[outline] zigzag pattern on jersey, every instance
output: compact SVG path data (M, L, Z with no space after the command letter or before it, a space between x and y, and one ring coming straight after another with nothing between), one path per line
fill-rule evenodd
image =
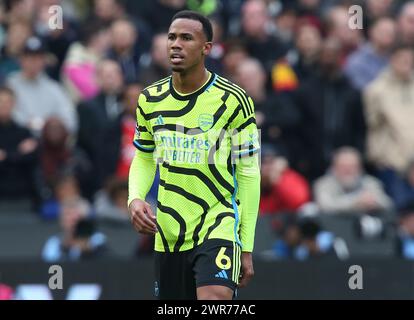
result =
M227 201L214 184L204 173L199 170L191 168L185 168L174 166L168 163L165 162L161 164L165 168L170 172L173 173L196 176L202 183L204 183L214 196L221 204L230 209L234 209L233 208L232 204Z
M158 223L157 221L156 223L157 229L162 241L165 252L170 252L169 245L168 246L168 241L167 241L162 229Z
M183 196L187 199L201 206L203 210L199 223L194 230L192 239L194 240L194 246L198 244L199 238L199 234L205 221L208 210L210 207L205 201L195 196L178 186L170 184L166 185L163 180L160 185L167 189ZM201 182L203 182L212 192L216 199L229 209L233 209L233 205L226 201L222 194L220 192L215 186L214 182L203 173L196 169L191 169L176 167L166 163L162 164L171 172L197 176ZM209 155L210 160L214 157L214 153L218 150L227 130L232 121L236 118L241 109L240 104L235 110L228 120L227 124L223 127L219 137L214 147L210 150ZM210 162L209 167L210 171L218 184L224 187L230 194L234 194L234 186L227 182L225 178L221 175L214 164ZM223 217L219 219L209 228L208 235L217 227L218 227ZM228 94L222 96L223 104L227 100ZM232 169L228 168L228 172L232 177ZM237 201L237 205L241 202ZM235 216L233 212L232 216Z
M200 198L189 192L188 192L181 187L171 184L166 183L164 180L160 180L160 185L164 187L165 190L171 191L176 193L184 197L188 200L193 202L199 205L203 211L199 223L194 230L192 238L194 242L194 246L198 245L199 237L199 233L201 230L202 226L204 223L207 213L210 208L210 206L204 199Z
M210 171L219 184L229 191L231 195L232 194L234 193L234 186L233 186L227 182L225 178L221 175L214 164L214 158L215 154L219 149L224 138L225 137L227 128L229 127L231 123L237 116L240 111L241 107L240 108L240 104L235 110L228 120L228 121L224 127L223 127L217 140L213 147L210 149L208 157L208 166Z
M185 221L181 215L176 211L173 208L162 205L158 200L157 203L157 207L158 209L157 214L163 213L168 214L175 220L177 221L180 227L180 229L178 237L173 250L174 252L178 252L181 247L184 243L185 239L186 228L186 224ZM165 248L165 243L164 246ZM168 244L167 247L168 249Z
M176 124L165 124L161 125L156 125L152 127L154 132L161 129L166 129L172 131L176 131L183 132L188 135L196 135L200 133L199 127L195 127L191 128L183 126ZM227 109L226 103L228 99L230 94L228 92L224 92L223 96L220 98L223 102L222 104L213 115L213 124L210 130L214 128L218 121ZM192 103L191 109L193 108L196 102L196 99L190 99L189 103L183 108L185 109ZM169 111L159 111L163 117L168 117L164 115L169 113Z
M195 196L181 187L171 184L166 184L165 181L160 181L160 185L167 190L174 192L199 205L203 210L198 224L195 228L193 232L192 238L194 242L193 246L196 246L200 241L199 234L205 221L208 212L211 206L204 200L200 198ZM233 210L233 206L227 201L214 184L205 174L200 171L196 169L188 168L184 168L173 166L167 163L163 163L162 166L170 171L169 172L187 175L192 175L197 177L201 182L207 186L214 196L221 204L230 209ZM180 239L176 240L179 245L176 244L174 251L179 249L183 243L185 235L185 232ZM214 228L210 230L209 234L218 226L222 219L219 219L214 226ZM162 210L163 210L163 207L158 207ZM234 213L232 215L234 218Z
M145 96L145 93L149 95L147 96L151 96L149 92L150 89L157 87L157 92L161 92L162 88L162 86L169 82L171 78L171 76L169 76L167 77L156 82L155 82L147 87L143 90L142 90ZM150 99L155 99L153 98L152 98Z
M233 212L225 212L217 215L216 218L215 222L209 228L204 238L204 242L205 241L210 238L209 237L213 230L219 226L222 220L226 217L230 217L235 218L235 213Z
M250 116L254 111L252 106L246 93L243 89L226 79L221 77L222 76L218 76L215 83L213 85L220 89L225 91L229 91L238 101L241 106L242 106L242 110L244 118L246 118Z
M216 111L213 116L213 121L212 129L217 123L217 122L227 109L226 103L231 94L240 103L234 111L209 154L209 159L214 156L223 141L225 132L231 123L241 111L246 119L253 113L253 108L244 90L224 78L218 77L217 81L213 85L223 91L222 104ZM223 205L233 211L233 205L227 201L216 186L211 179L216 180L218 184L227 190L230 194L234 194L234 186L228 182L219 172L214 164L210 164L209 167L212 177L208 178L204 173L196 169L190 169L177 167L164 163L163 167L176 174L193 175L206 185L216 199ZM174 192L184 197L188 200L200 206L202 210L200 221L196 226L193 232L192 238L195 247L199 242L200 233L203 227L210 206L205 200L198 197L178 186L166 183L161 180L160 185L166 190ZM167 77L146 88L143 93L148 103L156 103L165 99L171 94L169 84L171 77ZM184 107L179 110L157 110L151 113L145 114L140 106L137 106L143 117L147 120L156 118L161 114L163 118L174 117L179 117L191 112L196 104L197 97L190 99ZM176 220L181 228L173 250L178 252L185 241L186 224L182 217L173 209L158 202L158 207L163 213L168 214ZM208 229L203 239L208 239L210 235L220 224L225 217L230 217L235 218L235 212L223 212L216 217L215 221ZM197 133L197 128L178 127L173 124L165 124L152 127L154 133L157 129L181 130L187 134ZM164 234L159 227L159 234L166 252L170 252L170 248ZM227 160L227 171L231 177L233 173L233 166L230 153ZM250 117L245 123L237 129L240 130L255 122L254 117ZM145 127L137 127L144 132L149 130ZM164 89L165 91L157 95L154 90L155 86L157 94Z

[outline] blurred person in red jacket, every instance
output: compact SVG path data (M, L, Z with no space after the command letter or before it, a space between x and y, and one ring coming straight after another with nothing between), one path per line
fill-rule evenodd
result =
M130 83L126 85L123 94L123 104L124 110L121 118L119 130L121 139L119 156L115 175L119 178L124 179L128 179L129 168L135 153L136 148L132 143L137 124L136 120L137 98L143 89L143 85L139 83Z
M281 150L277 150L273 145L269 145L263 144L262 149L261 178L261 197L259 210L261 215L272 214L276 214L282 212L296 212L299 208L310 200L310 190L308 182L301 175L290 168L288 163Z

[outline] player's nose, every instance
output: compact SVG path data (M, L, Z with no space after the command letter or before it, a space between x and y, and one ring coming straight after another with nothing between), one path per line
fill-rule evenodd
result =
M182 48L182 43L179 38L177 38L171 43L170 48L173 50L181 50Z

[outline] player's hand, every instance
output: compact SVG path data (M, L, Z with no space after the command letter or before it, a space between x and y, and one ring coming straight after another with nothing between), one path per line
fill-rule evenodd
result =
M138 199L134 199L129 206L129 210L132 224L137 231L144 234L155 234L157 231L156 222L156 218L152 211L151 206L146 202L142 200Z
M241 257L241 271L239 285L240 288L246 287L254 275L253 263L252 258L252 254L249 252L242 252Z

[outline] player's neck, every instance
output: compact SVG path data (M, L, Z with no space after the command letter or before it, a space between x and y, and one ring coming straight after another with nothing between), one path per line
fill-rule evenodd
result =
M182 94L186 94L191 93L197 90L203 86L207 81L209 77L209 73L204 66L200 68L189 71L181 72L173 72L172 77L172 83L175 90Z

